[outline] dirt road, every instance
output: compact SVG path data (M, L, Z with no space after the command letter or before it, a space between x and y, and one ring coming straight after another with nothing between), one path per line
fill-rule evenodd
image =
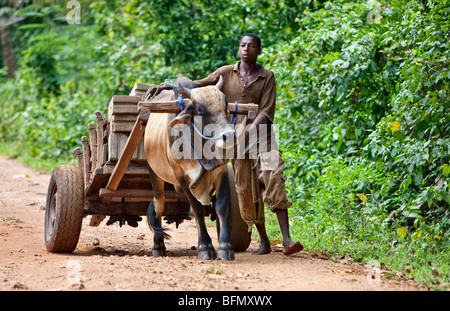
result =
M183 222L178 229L170 225L172 239L167 242L168 257L154 258L151 253L153 235L143 220L137 228L116 225L106 226L106 220L98 227L88 227L89 217L85 218L77 249L71 254L55 254L47 252L44 242L44 220L46 195L50 174L36 171L11 159L0 157L0 291L34 290L87 290L94 291L101 290L112 291L116 290L203 291L248 291L341 290L345 291L364 290L386 291L405 290L426 290L411 281L385 279L385 272L361 264L329 261L324 255L305 251L289 256L276 252L263 256L252 255L251 250L257 248L258 243L252 242L247 252L237 253L234 261L209 261L196 259L196 249L197 233L194 221ZM217 237L215 227L210 227L210 233L217 248Z

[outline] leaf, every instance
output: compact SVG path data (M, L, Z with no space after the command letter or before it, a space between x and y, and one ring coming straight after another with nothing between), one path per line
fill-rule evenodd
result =
M334 63L330 64L335 67L342 64L343 63L345 62L341 59L339 59L332 62Z
M401 131L398 131L394 132L393 136L395 140L402 142L405 140L405 134Z
M426 120L422 120L418 125L417 127L419 131L423 132L429 128L429 126L430 126L428 121Z
M40 24L34 23L36 24L26 24L19 27L20 30L33 29L40 28L44 28L48 25L42 23Z
M443 167L443 174L447 177L449 176L450 172L450 165L446 164L444 164Z
M391 131L393 132L397 131L400 127L400 123L397 121L393 121L390 126Z

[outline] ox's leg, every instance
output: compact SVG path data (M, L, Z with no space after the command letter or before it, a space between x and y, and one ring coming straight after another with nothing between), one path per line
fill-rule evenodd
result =
M149 206L147 213L147 218L149 226L154 233L154 246L152 252L154 257L165 256L166 254L166 248L164 242L164 238L170 238L170 235L167 234L162 227L162 216L164 209L165 198L164 195L164 181L160 178L149 168L150 176L152 187L154 193L154 197L152 201Z
M210 237L207 231L205 221L205 209L203 205L193 196L189 188L186 184L181 184L182 189L189 201L192 209L194 213L196 220L198 232L198 257L202 259L216 259L217 256L215 251Z
M216 191L216 205L215 209L218 216L218 221L220 221L219 246L218 255L220 259L225 260L234 260L234 253L232 247L227 215L229 196L229 183L227 173L226 173L214 184Z

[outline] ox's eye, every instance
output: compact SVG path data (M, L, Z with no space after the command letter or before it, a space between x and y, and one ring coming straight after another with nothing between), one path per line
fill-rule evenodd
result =
M200 106L196 106L196 114L202 115L205 114L205 110L201 107Z

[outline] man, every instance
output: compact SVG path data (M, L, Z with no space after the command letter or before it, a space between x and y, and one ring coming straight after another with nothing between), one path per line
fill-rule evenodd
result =
M236 180L236 188L238 195L242 219L248 223L250 228L254 224L258 230L261 240L260 247L253 253L260 254L266 254L271 252L270 242L265 229L264 208L264 203L276 214L283 237L283 253L288 255L302 250L303 246L298 242L292 240L289 233L288 209L292 204L286 197L283 172L284 162L277 146L273 146L273 139L274 135L272 127L276 103L276 87L274 74L257 63L257 59L261 52L261 39L254 34L246 34L240 39L239 52L241 61L234 65L223 66L204 79L193 81L198 87L216 84L222 75L224 82L222 90L229 102L254 103L259 104L259 111L246 135L246 140L250 139L248 133L256 132L264 126L267 130L264 140L259 139L257 143L257 155L252 157L250 147L245 147L245 158L238 158L233 161Z

